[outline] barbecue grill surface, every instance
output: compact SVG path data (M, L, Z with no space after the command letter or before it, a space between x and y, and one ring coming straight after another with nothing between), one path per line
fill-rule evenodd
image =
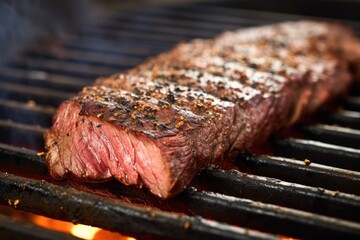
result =
M293 15L268 13L223 7L216 5L194 4L178 6L151 6L136 10L122 12L97 22L84 25L82 34L74 33L59 42L56 48L29 49L17 59L0 68L0 204L53 218L95 226L143 239L163 238L184 239L275 239L281 236L300 238L311 238L320 237L350 239L360 239L360 96L357 85L353 87L349 95L323 110L311 119L282 134L273 137L266 148L254 154L244 153L236 159L236 166L224 169L211 166L204 170L183 193L173 199L162 201L141 190L124 186L115 181L97 184L69 182L54 182L48 175L42 154L44 144L42 134L51 124L52 115L59 104L72 96L99 76L111 74L137 65L149 57L169 49L180 41L201 37L206 38L213 37L222 31L304 18ZM7 216L0 215L0 236L26 236L30 239L75 239L71 236L58 233L15 221ZM349 22L356 30L360 31L360 23Z

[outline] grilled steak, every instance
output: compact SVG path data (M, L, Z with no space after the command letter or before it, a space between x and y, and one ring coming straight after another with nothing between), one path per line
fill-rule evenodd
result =
M45 134L47 152L46 161L52 177L60 179L70 176L86 181L104 181L113 177L127 185L146 186L153 194L166 199L181 191L191 180L199 170L211 163L217 163L238 152L252 147L267 138L271 133L296 121L302 116L314 111L331 97L344 93L351 82L351 73L356 74L356 62L360 57L357 53L360 45L349 29L337 24L301 21L225 33L212 40L195 40L189 43L181 44L171 51L160 55L137 67L121 74L99 79L91 86L85 88L75 97L63 103L56 112L52 128Z

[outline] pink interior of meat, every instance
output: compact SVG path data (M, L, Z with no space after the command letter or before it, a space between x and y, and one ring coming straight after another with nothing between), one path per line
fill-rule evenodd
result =
M69 174L79 178L91 181L97 181L106 180L114 177L126 185L140 185L144 184L149 188L151 192L161 197L167 197L167 194L172 186L170 173L170 169L159 148L150 140L144 136L136 136L118 126L91 115L79 115L80 107L75 101L69 101L61 106L55 121L54 126L47 134L47 148L53 150L48 153L47 162L50 170L50 174L55 178L61 179Z

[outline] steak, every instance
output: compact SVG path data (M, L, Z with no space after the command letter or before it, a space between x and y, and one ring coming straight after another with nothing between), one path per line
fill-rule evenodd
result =
M98 182L114 178L126 185L144 186L157 196L167 198L181 192L201 169L212 163L220 163L242 151L250 149L266 140L270 134L279 129L291 125L300 118L313 112L331 98L345 93L351 82L358 74L359 42L348 28L338 24L307 21L299 21L229 32L210 40L197 40L179 45L169 52L160 55L128 71L108 77L99 78L92 86L86 87L75 97L62 103L55 114L52 127L45 135L47 152L46 161L52 177L58 179L73 177L81 180Z

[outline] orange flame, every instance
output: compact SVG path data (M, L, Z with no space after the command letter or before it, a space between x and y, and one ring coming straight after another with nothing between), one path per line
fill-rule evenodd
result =
M100 228L92 227L87 225L77 224L76 225L70 222L63 221L57 220L50 218L25 212L20 210L15 210L11 208L4 208L0 206L0 212L7 215L11 216L21 221L30 221L39 226L45 228L56 231L64 232L85 240L104 240L102 239L111 240L136 240L135 238L124 236L118 233L111 232Z
M94 237L99 230L101 230L101 229L94 227L89 226L80 224L73 226L71 230L71 234L77 237L84 239L90 240L94 239Z
M37 225L50 229L64 232L69 233L79 238L89 240L100 240L104 239L111 240L136 240L135 238L124 236L118 233L111 232L103 229L86 225L78 224L71 224L73 223L53 219L37 215L33 218L33 222Z

